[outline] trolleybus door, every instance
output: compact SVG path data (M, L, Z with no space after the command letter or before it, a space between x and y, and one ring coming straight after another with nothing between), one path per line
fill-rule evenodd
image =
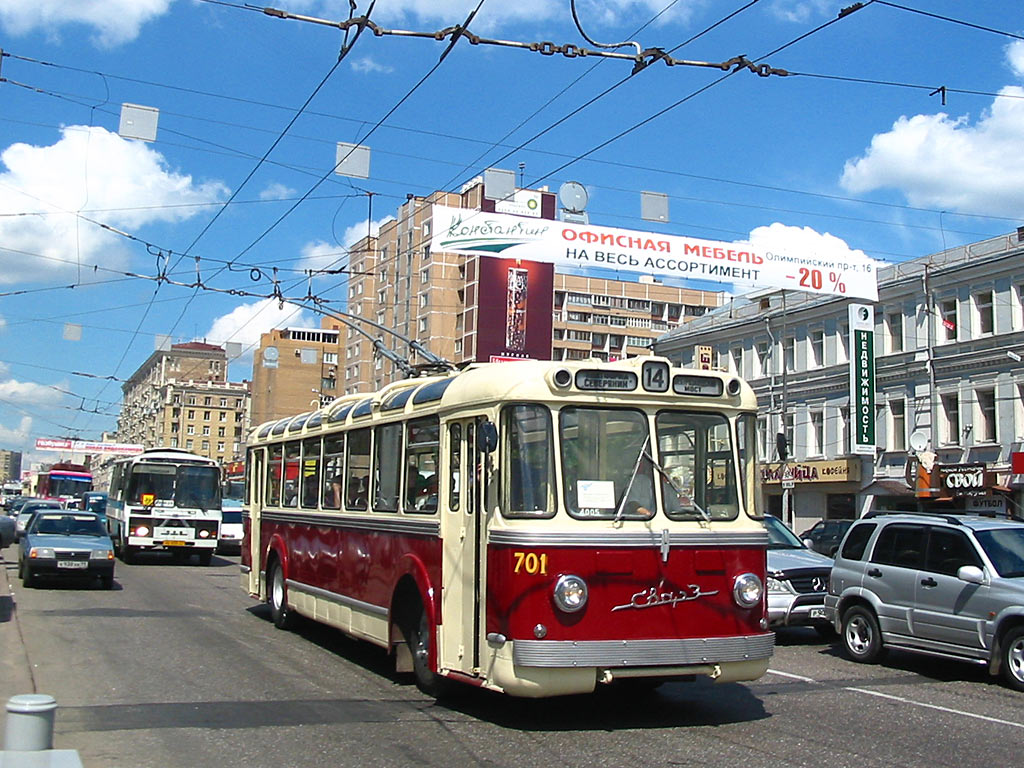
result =
M484 500L483 455L476 445L477 423L473 420L447 423L449 482L448 497L443 505L442 530L443 551L442 576L440 666L472 674L479 666L482 602L481 582L482 566L481 559Z
M249 514L249 550L250 560L249 583L249 594L261 594L261 554L262 550L261 535L261 511L264 498L263 488L264 454L263 450L252 450L249 455L249 459L246 466L248 474L247 491L245 499Z

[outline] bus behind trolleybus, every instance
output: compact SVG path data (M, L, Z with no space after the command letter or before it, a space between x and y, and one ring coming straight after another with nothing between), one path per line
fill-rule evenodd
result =
M457 681L519 696L535 697L591 692L598 684L629 680L651 684L706 675L720 682L757 679L766 671L773 647L764 594L767 537L756 506L756 399L748 384L729 374L674 368L664 358L648 357L612 363L528 361L473 365L455 374L395 382L372 394L347 395L318 410L260 425L249 435L241 585L251 596L268 602L273 623L285 629L299 614L393 651L398 672L411 672L422 690L437 696Z
M155 448L116 461L112 468L107 507L108 528L119 556L128 564L139 552L168 551L182 560L197 552L202 565L208 565L217 546L221 517L220 467L214 460L174 448Z

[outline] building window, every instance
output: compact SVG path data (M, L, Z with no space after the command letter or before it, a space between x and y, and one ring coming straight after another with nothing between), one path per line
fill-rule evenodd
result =
M960 428L959 405L959 398L957 393L942 395L940 401L941 402L942 420L941 424L942 430L942 442L946 444L957 445L960 443Z
M227 412L225 411L221 411L223 412L219 412L219 421L223 421L222 422L227 420Z
M849 351L850 335L849 322L844 322L839 325L837 335L838 335L837 354L837 363L844 363L849 361Z
M324 364L332 365L336 365L338 361L338 353L334 352L324 352L323 356L323 360Z
M814 455L822 455L824 452L823 448L824 444L824 418L823 411L819 410L812 410L810 413L810 432L811 444L809 447L809 454Z
M939 303L939 317L941 325L941 329L937 335L942 341L956 341L957 337L957 303L955 299L944 300Z
M980 389L975 391L977 408L975 420L975 426L974 443L997 443L997 420L996 401L994 389Z
M758 458L764 460L770 455L769 450L769 433L767 416L759 416L757 420L757 443L759 451Z
M838 453L843 454L849 454L851 451L849 440L850 434L850 409L847 405L839 408L839 420L837 430L837 435Z
M419 304L421 308L426 308L428 305L429 298L429 293L425 292L420 294L419 300Z
M221 441L217 443L217 449L218 453L223 453L225 450L225 442Z
M204 411L204 414L203 419L208 422L211 418L211 412L209 411Z
M993 290L987 290L975 294L973 298L977 331L976 335L992 335L994 332L994 315Z
M186 434L190 435L194 435L195 433L195 426L190 424L186 426Z
M1013 318L1011 326L1014 330L1019 330L1024 329L1024 283L1016 285L1013 292L1014 305Z
M224 427L219 427L218 430L218 437L225 437L226 435L226 428Z
M906 451L906 407L905 400L901 399L896 399L888 401L889 413L889 449L895 451Z
M187 439L186 442L186 446L185 446L187 450L192 450L194 447L194 441L191 439Z
M783 431L788 448L789 456L792 459L795 455L795 441L794 414L788 413L783 416Z
M173 436L170 440L170 447L174 448L178 447L178 438L174 437Z
M736 373L738 376L742 376L743 372L742 367L742 358L743 352L742 347L734 347L730 349L730 358L732 371Z
M210 427L205 425L202 429L202 433L205 437L210 435Z
M429 268L422 270L420 274L421 284L425 285L429 283L429 278L430 272Z
M208 396L207 395L204 399L204 405L209 407L212 403L212 397Z
M888 340L888 351L892 353L904 351L903 325L903 317L902 313L891 313L886 316L886 324Z
M758 342L756 348L756 370L758 377L767 377L770 373L770 348L768 342Z
M209 450L210 444L208 440L203 440L201 446L201 450L208 452Z
M783 341L783 353L784 371L791 372L795 370L796 341L794 337L786 337Z
M221 397L219 403L221 408L222 407L227 407L227 398L225 397Z
M813 330L810 335L810 340L812 359L812 367L817 368L823 366L825 362L824 357L824 330Z

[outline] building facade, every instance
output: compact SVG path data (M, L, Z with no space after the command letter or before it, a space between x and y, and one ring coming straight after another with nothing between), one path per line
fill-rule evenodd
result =
M162 447L182 448L224 463L243 452L244 437L249 423L249 383L228 382L226 378L228 364L225 348L201 342L187 342L154 352L122 386L123 399L117 434L117 442L142 444L145 448Z
M694 364L710 351L710 365L739 374L753 385L760 403L759 440L767 507L800 531L818 519L858 517L873 508L991 508L1020 513L1022 477L1011 472L1011 456L1024 450L1024 244L1015 233L883 268L878 272L879 300L873 307L874 447L867 455L855 454L851 434L850 331L847 299L779 291L757 293L736 299L658 340L655 351L683 364ZM966 490L939 489L942 476L974 470L982 485ZM790 454L785 462L778 452L780 433Z
M339 355L343 324L330 318L322 318L321 329L299 328L274 329L262 335L253 360L251 423L255 425L311 410L329 402L339 395Z
M15 482L20 482L22 467L22 456L21 452L8 450L0 450L0 483Z
M651 279L632 281L586 277L557 271L552 265L459 254L430 252L432 204L478 211L495 211L496 202L487 198L482 182L469 183L461 193L438 192L426 197L410 196L397 211L395 219L382 226L376 238L365 238L351 249L348 313L372 320L420 343L435 354L458 365L510 356L548 359L615 358L650 353L650 345L661 334L722 303L722 293L668 287ZM373 339L352 328L342 326L339 356L344 393L371 390L406 376L400 367L375 350ZM542 342L531 341L527 352L503 352L495 338L496 325L499 342L512 335L506 324L515 312L530 313L531 333L541 328ZM538 217L555 219L555 195L543 190L517 190L516 195L529 202L518 207ZM366 328L390 350L416 365L427 362L398 338ZM538 281L527 299L523 292L527 276Z

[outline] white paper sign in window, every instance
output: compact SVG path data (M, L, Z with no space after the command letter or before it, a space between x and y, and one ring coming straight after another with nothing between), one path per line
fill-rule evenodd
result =
M577 485L577 506L581 508L614 509L615 503L614 482L606 480L578 480Z

